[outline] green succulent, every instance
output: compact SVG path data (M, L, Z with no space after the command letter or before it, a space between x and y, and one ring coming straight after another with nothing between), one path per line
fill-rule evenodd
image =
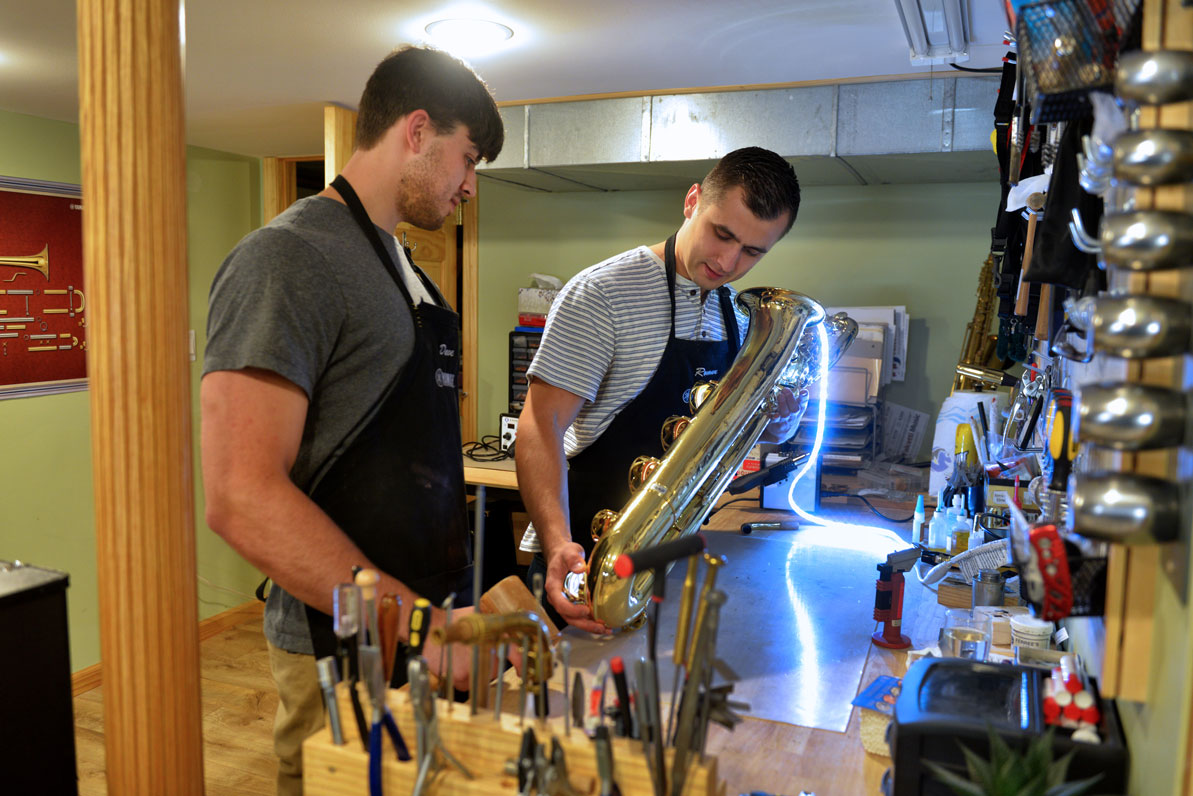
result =
M1031 740L1024 754L1012 749L991 727L989 731L990 760L984 760L964 745L959 743L966 760L968 779L929 761L924 763L938 779L962 796L1077 796L1084 793L1103 777L1102 773L1080 781L1066 782L1067 771L1075 749L1054 761L1052 753L1053 729Z

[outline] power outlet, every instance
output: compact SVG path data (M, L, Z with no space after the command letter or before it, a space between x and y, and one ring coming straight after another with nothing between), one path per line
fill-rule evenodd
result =
M518 419L518 415L507 414L503 413L500 417L500 430L499 434L500 448L503 451L508 451L514 444L517 432Z

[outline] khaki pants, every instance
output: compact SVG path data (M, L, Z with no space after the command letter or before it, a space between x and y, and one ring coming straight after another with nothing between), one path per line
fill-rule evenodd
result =
M271 673L277 688L279 699L274 726L274 749L278 757L277 792L280 796L302 796L302 742L324 725L322 692L319 687L314 655L287 652L268 643Z

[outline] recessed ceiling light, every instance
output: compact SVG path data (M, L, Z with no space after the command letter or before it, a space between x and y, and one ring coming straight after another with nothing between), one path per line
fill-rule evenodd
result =
M425 26L425 32L440 46L460 56L475 56L489 53L499 48L515 34L509 26L488 20L473 18L450 18L433 21Z

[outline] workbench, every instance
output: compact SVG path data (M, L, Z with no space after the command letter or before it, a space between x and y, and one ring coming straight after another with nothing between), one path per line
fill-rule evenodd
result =
M744 720L731 732L713 724L708 733L707 752L716 759L716 776L724 782L728 794L762 791L790 796L802 790L819 794L877 794L890 758L866 753L860 742L860 715L856 709L848 712L843 731L827 730L759 717L765 706L760 704L745 712ZM913 649L935 642L940 619L934 594L920 586L911 573L907 573L902 632L911 638ZM858 686L846 696L831 694L836 709L880 675L902 676L906 666L906 653L866 644L863 649L864 661ZM743 522L790 519L792 514L756 509L757 501L726 506L713 516L705 531L739 533ZM828 520L872 525L896 530L906 540L908 524L894 525L841 500L825 499L819 517ZM466 480L471 484L509 489L517 487L512 461L480 464L466 460ZM879 625L872 618L855 626L818 628L819 634L845 633L866 639ZM748 605L726 605L726 620L748 617ZM873 585L882 556L875 556L868 578L871 585L868 594L872 611ZM720 648L719 655L732 666L743 651ZM832 683L814 683L799 687L830 693ZM307 743L330 744L325 732ZM660 678L662 691L670 691L670 675ZM886 513L909 514L911 509L894 506Z

